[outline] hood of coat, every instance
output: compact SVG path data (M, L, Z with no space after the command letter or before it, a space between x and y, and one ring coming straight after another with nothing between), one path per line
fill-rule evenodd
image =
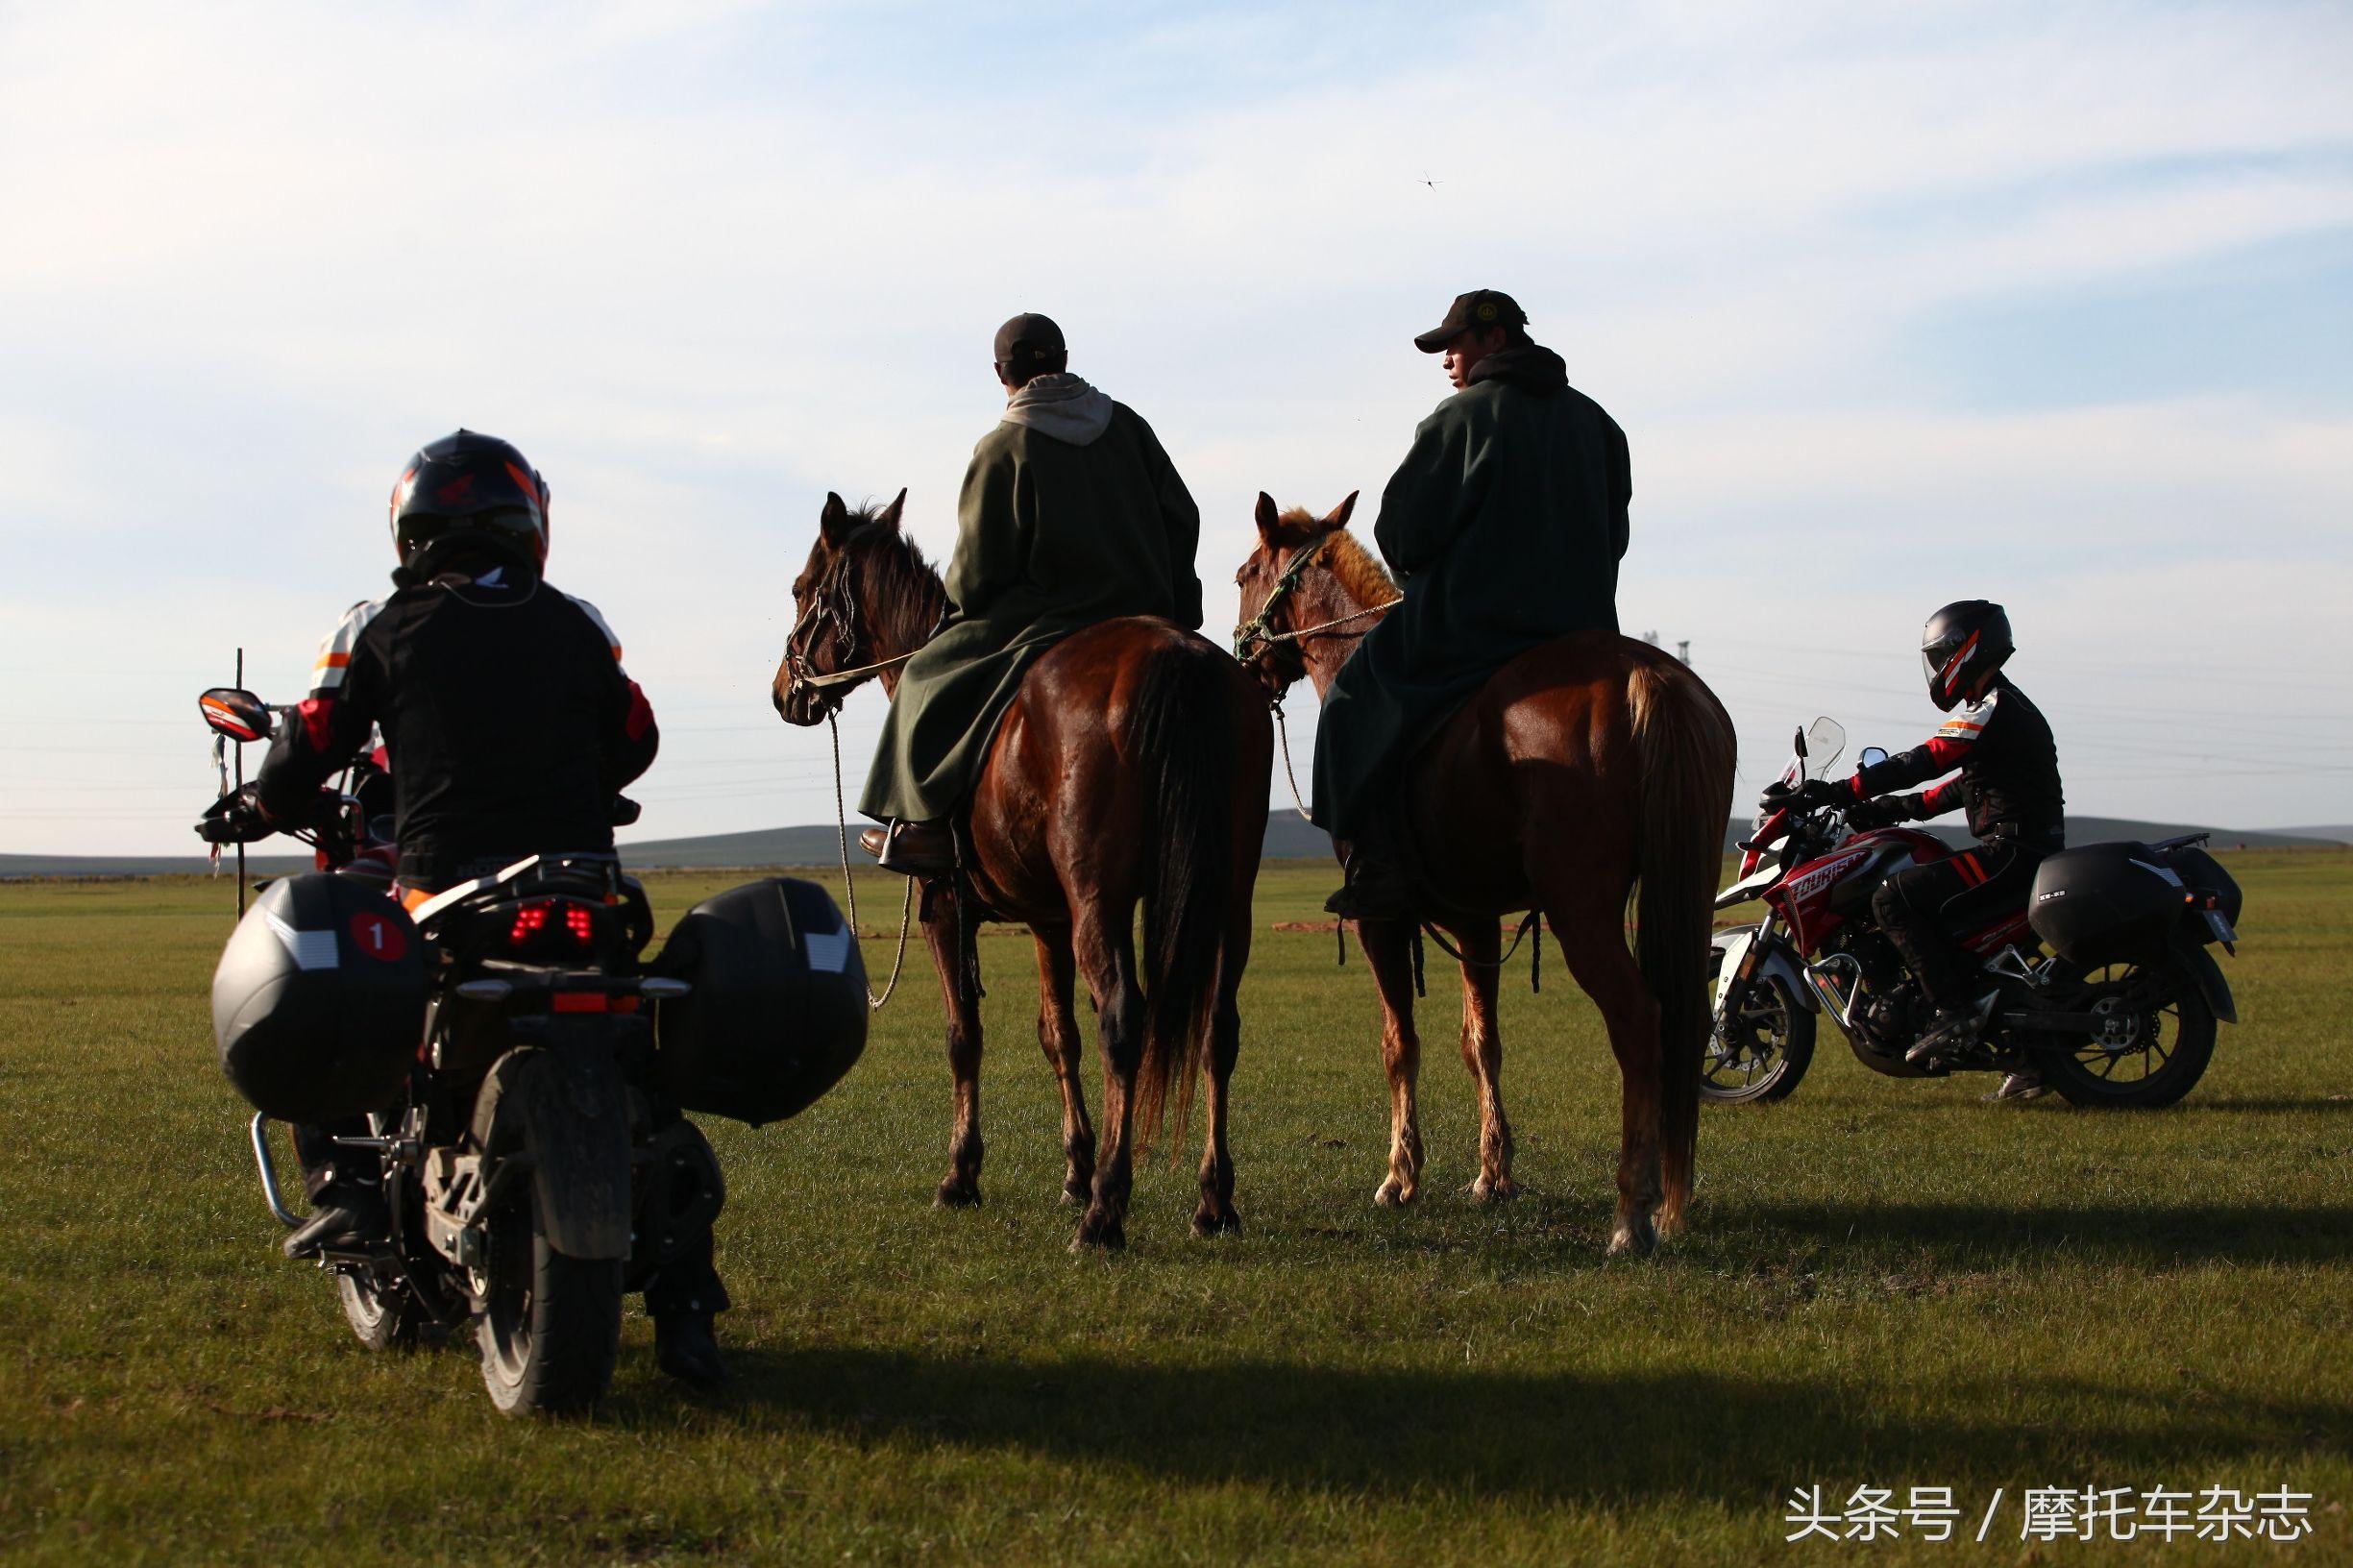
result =
M1478 360L1467 380L1472 386L1492 380L1545 397L1566 389L1565 360L1552 350L1532 343L1497 351Z
M1080 448L1091 444L1107 430L1114 405L1112 400L1082 378L1068 372L1036 377L1011 395L1002 418L1007 422L1020 425Z

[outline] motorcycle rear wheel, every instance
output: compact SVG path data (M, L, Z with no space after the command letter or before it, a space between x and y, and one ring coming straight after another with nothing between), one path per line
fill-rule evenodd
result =
M593 1406L609 1385L618 1354L624 1291L624 1260L581 1260L557 1252L546 1231L536 1180L527 1175L489 1217L487 1288L478 1306L477 1330L484 1382L495 1407L507 1415L574 1413ZM515 1141L528 1147L528 1139L517 1124Z
M1797 1090L1813 1059L1817 1021L1777 976L1756 981L1740 1017L1728 1031L1730 1039L1711 1033L1702 1066L1700 1090L1702 1099L1721 1103L1772 1103L1785 1099Z
M2094 1011L2115 1012L2119 1017L2109 1040L2087 1038L2073 1048L2054 1051L2044 1063L2045 1081L2069 1102L2079 1107L2140 1110L2164 1108L2179 1102L2201 1079L2212 1058L2218 1023L2203 995L2186 975L2171 975L2167 1003L2127 1013L2121 1005L2126 989L2139 977L2120 965L2093 979Z

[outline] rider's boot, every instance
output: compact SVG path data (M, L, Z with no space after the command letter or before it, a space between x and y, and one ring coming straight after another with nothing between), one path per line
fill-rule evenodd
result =
M327 1181L312 1197L313 1212L309 1218L286 1237L282 1249L289 1259L302 1259L327 1252L363 1251L389 1239L390 1220L380 1185L338 1176Z
M716 1387L725 1384L730 1378L716 1339L714 1314L710 1311L682 1309L654 1314L657 1365L665 1374L696 1386Z
M1995 1090L1983 1097L1989 1103L2012 1100L2029 1100L2041 1097L2049 1091L2040 1072L2030 1068L2022 1068L2008 1074Z
M1407 919L1414 915L1413 890L1402 871L1393 863L1359 848L1352 854L1347 864L1343 886L1325 902L1325 910L1343 919Z
M1933 1058L1956 1055L1977 1044L1985 1022L1999 993L1989 992L1973 1001L1955 1007L1941 1007L1920 1040L1906 1051L1906 1063L1918 1064Z
M955 853L952 832L945 821L919 821L895 818L888 826L864 829L859 836L860 845L876 858L880 868L908 875L922 876L943 874L954 870Z

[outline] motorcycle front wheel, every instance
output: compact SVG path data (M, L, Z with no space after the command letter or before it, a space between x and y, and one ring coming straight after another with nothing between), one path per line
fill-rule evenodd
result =
M2109 1018L2102 1029L2048 1055L2044 1069L2047 1082L2063 1097L2076 1106L2116 1109L2158 1109L2178 1103L2199 1082L2211 1060L2217 1033L2217 1020L2199 990L2186 975L2168 975L2163 1001L2151 1003L2141 971L2124 965L2089 975L2090 1010Z
M1701 1098L1721 1103L1772 1103L1784 1099L1796 1090L1809 1066L1816 1046L1815 1017L1801 1004L1781 980L1770 977L1753 984L1738 1018L1725 1021L1710 1035L1702 1066Z
M484 1381L495 1407L507 1415L575 1412L591 1407L608 1387L618 1354L624 1289L624 1260L579 1260L557 1251L549 1237L541 1209L538 1181L527 1175L516 1182L488 1217L486 1285L478 1308L478 1335ZM529 1149L529 1137L519 1119L502 1127L492 1154Z

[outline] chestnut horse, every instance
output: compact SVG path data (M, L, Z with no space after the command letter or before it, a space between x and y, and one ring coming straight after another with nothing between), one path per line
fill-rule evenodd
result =
M978 998L964 977L969 919L1024 921L1035 937L1041 993L1039 1039L1062 1090L1066 1202L1089 1204L1071 1246L1122 1246L1135 1144L1150 1140L1172 1085L1180 1139L1195 1072L1204 1073L1208 1123L1193 1232L1204 1236L1238 1230L1227 1133L1229 1083L1238 1049L1238 992L1250 948L1251 907L1271 774L1271 736L1264 697L1224 650L1162 620L1125 617L1070 633L1031 664L996 730L963 827L971 902L927 888L921 923L945 996L954 1102L949 1168L936 1194L941 1206L977 1205L983 1151L977 1093L982 1041ZM789 723L809 725L830 717L850 686L825 677L869 667L895 695L898 664L931 638L947 601L942 578L899 529L905 491L886 508L852 512L829 494L816 541L793 590L798 617L772 685L777 710ZM1104 1069L1104 1145L1098 1154L1079 1075L1081 1041L1072 1007L1073 974L1083 972L1096 1012ZM1144 915L1141 964L1133 928L1140 902Z
M1692 1179L1702 1056L1709 1026L1704 966L1733 773L1735 733L1720 703L1690 669L1650 645L1598 631L1547 641L1508 662L1434 734L1408 771L1402 815L1411 871L1434 923L1453 933L1464 962L1461 1054L1479 1088L1482 1170L1469 1191L1480 1200L1514 1197L1511 1136L1499 1090L1502 1051L1496 1014L1501 914L1536 909L1550 925L1573 975L1601 1011L1622 1074L1622 1141L1610 1253L1643 1253L1680 1227ZM1276 697L1304 675L1321 696L1399 590L1346 526L1356 495L1321 520L1301 509L1280 514L1263 493L1256 505L1261 543L1238 575L1242 616L1236 651ZM1375 1195L1382 1205L1409 1203L1418 1191L1424 1163L1415 1098L1421 1047L1413 1024L1412 922L1365 920L1358 933L1380 991L1392 1126L1388 1174ZM1631 953L1623 927L1630 894L1638 927Z

